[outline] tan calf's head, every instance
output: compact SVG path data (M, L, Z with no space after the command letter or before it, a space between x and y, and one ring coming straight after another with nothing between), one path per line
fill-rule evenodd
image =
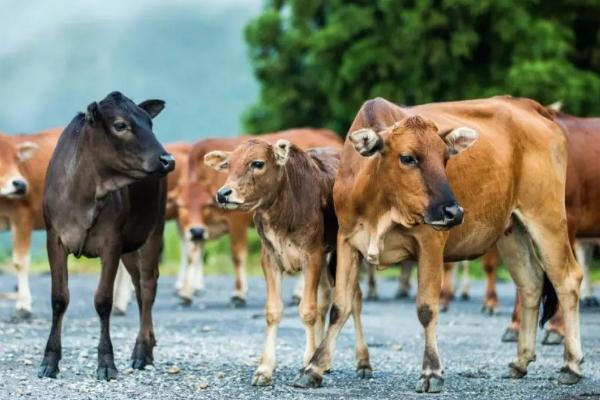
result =
M215 151L205 154L205 163L218 171L228 172L228 177L226 182L218 191L216 196L217 202L223 208L247 211L255 210L262 205L269 203L270 198L273 194L273 184L280 181L283 168L288 161L292 144L288 141L282 138L272 145L263 140L253 139L237 147L233 152Z
M398 212L401 225L410 226L422 223L431 225L437 229L448 229L463 222L463 210L456 200L449 184L445 169L448 159L470 146L478 137L478 132L464 126L441 133L433 122L418 116L410 116L378 133L369 128L355 130L349 134L349 139L358 153L365 157L381 157L374 176L390 207Z
M28 141L19 143L15 145L5 138L0 138L0 197L4 198L15 199L23 197L27 193L28 187L28 183L19 170L19 165L30 158L38 148L37 144Z

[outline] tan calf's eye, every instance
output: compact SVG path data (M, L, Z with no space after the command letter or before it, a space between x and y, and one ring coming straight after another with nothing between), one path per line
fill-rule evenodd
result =
M264 161L255 160L257 161L252 161L250 164L250 166L252 169L259 170L263 168L265 163L264 164Z
M417 164L417 159L414 157L410 155L401 155L400 158L400 162L405 165L409 166L413 166Z

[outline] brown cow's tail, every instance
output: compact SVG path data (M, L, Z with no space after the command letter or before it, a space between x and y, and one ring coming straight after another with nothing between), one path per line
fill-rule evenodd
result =
M337 257L337 253L335 250L330 253L330 257L327 265L327 269L330 282L332 287L335 286L336 280L336 273Z
M558 309L558 298L555 290L547 275L544 273L544 279L542 295L542 314L540 320L540 328L543 328L544 324L554 316Z

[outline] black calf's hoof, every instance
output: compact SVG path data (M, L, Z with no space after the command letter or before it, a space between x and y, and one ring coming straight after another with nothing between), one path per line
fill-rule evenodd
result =
M445 304L444 305L440 305L440 312L444 313L448 312L449 308L449 306Z
M596 307L600 306L600 302L597 297L593 296L589 297L587 297L582 299L581 302L581 306L584 307Z
M432 375L430 376L422 376L418 381L415 389L417 393L439 393L442 391L444 382L443 378L439 376Z
M409 297L409 293L408 292L400 291L396 293L395 298L398 299L407 299Z
M470 300L470 295L467 293L462 293L460 298L462 301L466 301Z
M496 307L484 304L482 307L481 311L484 315L488 315L492 316L497 314L498 312L496 308Z
M188 307L192 305L192 298L180 296L180 303L179 303L181 306Z
M132 361L131 367L134 369L140 370L144 370L147 365L151 365L153 364L153 360L147 357L142 357L138 358L134 358Z
M564 337L564 336L559 333L555 331L546 331L545 337L543 338L542 343L544 345L559 345L563 343Z
M32 315L31 311L23 309L16 309L13 313L11 319L16 322L21 321L31 320Z
M356 372L357 376L358 377L362 379L371 379L373 376L373 372L371 367L369 366L362 366L357 368Z
M509 369L506 378L513 379L521 379L527 375L527 371L525 369L525 371L518 367L513 363L511 362L509 365Z
M288 305L293 307L295 306L299 306L300 302L301 302L301 298L299 296L295 295L293 295L288 304Z
M242 308L246 306L246 300L243 298L239 296L232 296L231 301L231 302L235 309L236 308Z
M41 378L56 378L58 373L60 372L58 366L58 362L56 361L57 362L48 361L44 360L40 366L38 370L38 377Z
M108 381L113 380L117 378L118 373L117 369L113 366L108 366L110 367L98 367L97 372L97 380L103 380Z
M518 332L510 328L507 328L502 336L501 341L504 342L517 342L518 340Z
M365 299L366 301L375 302L379 300L379 296L375 293L368 293Z
M297 378L293 381L293 386L299 388L319 388L322 384L322 377L319 375L311 371L303 370Z
M575 384L579 382L582 376L579 374L573 371L569 368L565 366L561 370L558 379L558 383L564 385L571 385Z

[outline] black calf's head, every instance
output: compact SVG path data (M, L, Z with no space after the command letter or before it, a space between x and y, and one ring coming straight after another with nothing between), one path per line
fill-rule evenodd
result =
M175 162L173 156L166 152L162 145L157 140L152 130L152 119L161 112L164 107L164 100L147 100L137 105L130 99L118 92L113 92L98 103L94 102L88 106L86 114L86 130L91 133L92 153L97 160L102 174L109 175L117 175L133 179L139 179L151 176L164 176L175 168Z

